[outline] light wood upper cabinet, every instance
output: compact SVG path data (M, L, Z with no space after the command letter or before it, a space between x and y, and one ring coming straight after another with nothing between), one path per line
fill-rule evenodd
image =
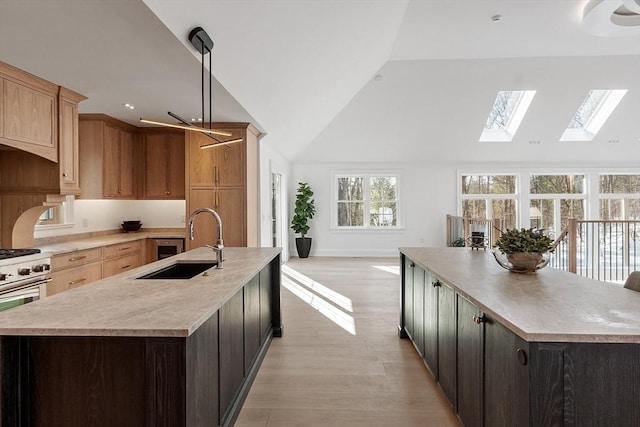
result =
M223 146L204 149L199 148L214 142L204 134L191 131L188 136L190 140L189 148L190 152L190 168L189 173L191 186L205 186L238 187L244 186L246 179L246 141ZM232 137L221 137L222 141L244 137L242 129L222 129L232 133Z
M134 175L135 141L134 135L135 127L106 116L89 114L91 115L80 115L79 128L80 150L80 176L82 192L80 198L91 199L132 199L136 198Z
M59 166L60 194L71 194L80 195L79 158L79 140L78 117L78 103L86 98L61 86L58 99L59 115Z
M184 132L176 132L154 129L143 129L143 172L142 199L185 199L185 139Z
M58 162L58 111L57 98L59 86L37 77L4 63L0 62L1 105L0 110L0 143L38 155L54 162Z

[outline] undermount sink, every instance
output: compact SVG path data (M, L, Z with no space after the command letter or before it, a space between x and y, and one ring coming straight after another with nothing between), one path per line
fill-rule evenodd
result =
M176 263L136 278L137 279L189 279L217 265L215 262L207 262L205 263Z

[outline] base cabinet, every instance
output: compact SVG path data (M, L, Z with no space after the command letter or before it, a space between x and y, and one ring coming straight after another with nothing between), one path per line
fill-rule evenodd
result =
M464 426L469 427L556 426L640 426L640 344L570 342L566 343L528 342L517 335L496 319L484 313L480 306L481 302L475 302L458 292L454 285L440 279L432 272L402 255L402 289L401 320L409 318L404 310L409 310L411 319L423 319L423 339L425 363L436 379ZM424 271L424 293L416 292L416 271ZM417 329L413 323L413 333L399 336L412 339L416 348L420 348L420 338L415 339ZM413 301L415 297L424 299L424 303ZM407 294L413 300L407 304Z
M270 342L272 334L260 335L260 319L270 314L273 336L282 336L279 298L272 297L280 292L280 257L278 256L233 296L189 337L0 336L0 376L2 393L0 397L0 424L4 427L38 426L93 427L111 426L132 427L161 427L232 426L237 417ZM272 305L267 309L260 303L264 294ZM245 334L245 324L256 330ZM245 294L252 301L246 306Z

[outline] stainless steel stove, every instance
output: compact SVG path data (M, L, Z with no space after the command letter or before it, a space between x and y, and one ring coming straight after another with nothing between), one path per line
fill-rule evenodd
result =
M43 253L36 249L0 249L0 311L2 311L37 300L46 296L46 284L51 280L46 277L50 271L51 255L47 252Z

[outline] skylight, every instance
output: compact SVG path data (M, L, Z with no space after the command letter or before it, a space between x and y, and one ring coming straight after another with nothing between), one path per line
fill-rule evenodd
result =
M513 138L536 92L537 91L500 91L497 95L492 108L489 114L483 131L479 140L481 142L510 142Z
M591 141L599 131L628 90L591 90L580 106L561 137L559 141Z

